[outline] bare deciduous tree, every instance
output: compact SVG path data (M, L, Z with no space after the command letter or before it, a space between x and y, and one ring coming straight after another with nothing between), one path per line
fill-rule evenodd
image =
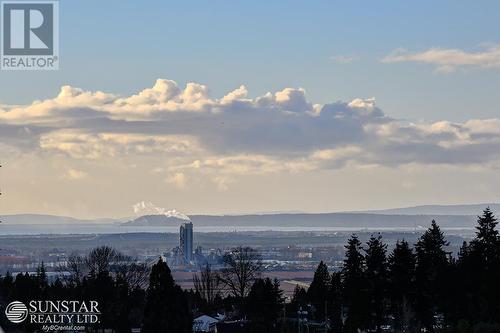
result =
M135 288L146 288L149 280L150 269L146 263L129 262L131 263L123 263L119 265L116 269L116 273L121 275L124 279L129 285L130 287Z
M58 270L62 275L63 279L72 284L76 284L80 283L82 279L87 273L85 262L85 258L75 253L71 253L68 257L65 264L57 267ZM66 271L70 275L63 275Z
M137 287L146 288L150 271L147 263L139 263L131 257L127 256L112 248L107 246L102 246L91 250L87 256L81 256L77 254L71 254L66 261L65 265L61 265L58 269L63 275L64 279L69 283L76 284L80 283L85 275L91 274L96 275L105 271L119 275L133 288ZM66 273L70 274L64 275Z
M107 271L111 271L111 265L118 265L123 262L130 260L130 259L114 249L108 246L102 246L94 249L85 257L85 262L91 274L98 274Z
M262 269L262 264L261 257L256 250L249 247L244 247L240 246L235 248L230 252L224 255L223 259L224 267L221 271L221 280L228 288L232 295L239 298L243 298L247 295L254 280L259 277Z
M195 273L193 276L193 280L196 292L198 292L201 298L209 304L213 304L215 299L220 292L220 284L221 280L218 271L213 271L210 265L206 264L201 271L199 275Z

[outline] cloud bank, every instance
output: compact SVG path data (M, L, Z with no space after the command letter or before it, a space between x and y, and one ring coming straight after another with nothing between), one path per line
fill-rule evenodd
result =
M163 175L165 183L181 189L189 186L192 175L199 174L208 176L219 190L226 190L234 177L285 172L295 173L351 167L368 168L372 166L394 167L410 164L496 167L500 159L500 119L477 119L459 123L445 120L433 123L400 121L385 114L372 98L324 104L317 104L307 99L303 88L291 88L250 98L244 85L220 98L211 97L207 86L196 83L189 83L181 89L175 81L160 79L152 86L130 96L119 96L99 91L94 92L64 85L56 97L20 106L0 106L0 149L14 151L18 154L33 154L93 162L124 159L142 161L154 157L153 173ZM393 56L388 61L403 61L404 57L415 59L433 59L440 66L460 66L459 60L445 62L444 57L430 55L442 51L437 50L422 56ZM81 179L91 177L83 170L67 172L66 178ZM494 60L483 60L483 66L496 66ZM466 54L461 63L472 62Z

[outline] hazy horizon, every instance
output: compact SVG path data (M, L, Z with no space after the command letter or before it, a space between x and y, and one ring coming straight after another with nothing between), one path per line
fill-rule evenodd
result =
M379 214L396 215L400 214L405 215L426 215L430 216L435 215L458 215L456 216L470 215L475 216L480 214L487 207L492 209L494 213L500 210L500 203L488 203L451 204L431 204L411 206L394 207L374 209L343 210L335 211L264 211L242 212L214 213L209 214L201 212L189 214L175 210L168 210L162 207L152 206L125 216L103 216L90 218L86 217L63 215L58 215L35 212L21 212L9 214L0 214L0 216L14 216L18 215L35 216L52 216L79 220L100 221L108 220L113 221L121 220L125 221L144 216L164 215L168 217L174 217L182 220L186 220L191 216L228 216L273 215L288 215L301 214L305 215L326 214ZM149 202L145 204L154 205Z

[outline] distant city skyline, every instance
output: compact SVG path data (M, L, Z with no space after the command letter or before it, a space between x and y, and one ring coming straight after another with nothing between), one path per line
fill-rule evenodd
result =
M329 2L235 3L220 1L207 3L60 1L60 71L2 72L0 98L0 214L37 213L89 218L131 216L142 208L173 215L247 213L273 211L330 212L392 208L429 204L454 204L500 202L500 115L496 91L500 83L500 3L491 0L479 3L424 1L410 8L404 3L364 3L361 11L359 4Z

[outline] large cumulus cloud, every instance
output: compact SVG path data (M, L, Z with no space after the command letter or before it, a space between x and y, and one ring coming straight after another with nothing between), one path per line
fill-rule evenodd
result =
M175 175L201 170L221 174L254 174L287 171L296 172L343 167L348 164L394 166L411 163L476 165L495 164L500 158L500 119L472 120L462 123L443 121L432 123L412 123L391 118L375 105L375 99L357 99L347 102L335 102L322 105L308 100L303 89L288 88L253 98L248 97L247 87L242 86L220 98L211 97L207 86L191 82L181 89L175 81L159 79L154 85L131 96L119 96L103 92L92 92L65 85L55 98L34 102L29 105L0 107L0 137L2 144L23 153L57 154L76 159L97 160L103 158L126 156L153 156L165 158L165 170Z

